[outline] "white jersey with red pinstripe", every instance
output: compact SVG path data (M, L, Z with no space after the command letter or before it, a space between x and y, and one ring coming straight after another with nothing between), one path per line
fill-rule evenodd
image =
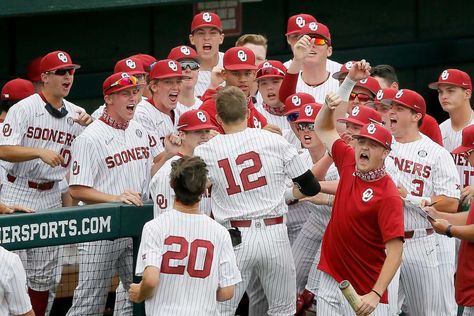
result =
M294 178L303 174L308 168L300 158L295 148L282 137L264 130L248 128L241 132L229 134L220 134L196 148L194 154L201 157L208 166L210 179L213 186L211 198L213 215L218 222L223 223L230 219L249 219L281 216L287 212L287 207L284 201L285 178Z
M18 255L10 252L1 247L0 248L0 262L2 263L0 266L0 315L22 315L32 310L32 306L30 300L27 289L27 284L25 271Z
M178 101L176 109L179 118L179 116L180 116L187 111L197 109L200 107L203 102L198 98L196 97L194 97L194 104L190 106L185 105L179 102Z
M194 92L196 97L201 97L208 88L211 81L211 77L212 71L203 70L199 70L199 73L197 82L195 86L195 90ZM224 53L220 52L219 51L219 56L217 65L216 66L222 67L223 65L223 61Z
M171 163L181 158L177 155L176 155L165 162L161 168L154 175L150 182L150 194L154 203L154 219L161 214L172 209L175 198L175 194L170 185L170 175L172 168ZM200 208L201 212L210 215L211 211L211 203L209 189L207 189L200 202Z
M455 164L459 174L460 180L461 189L465 187L470 185L474 185L474 169L469 163L464 154L452 154ZM462 137L462 129L456 132L452 127L450 118L441 123L440 128L443 140L443 145L445 149L451 152L457 147L461 145ZM472 119L467 126L474 124L474 119Z
M339 81L335 79L329 74L326 81L316 86L311 86L305 83L300 72L298 79L296 88L296 92L302 92L310 94L315 98L315 102L323 104L327 93L337 91L339 87Z
M327 58L326 67L327 71L328 71L332 74L339 71L342 66L341 64L335 61L328 59ZM292 58L284 63L284 66L288 69L291 64L292 60Z
M144 227L137 262L136 275L142 275L146 268L152 266L160 269L160 281L154 295L145 301L146 314L155 316L182 315L218 315L216 293L217 289L237 284L241 281L241 276L236 264L236 258L232 246L229 234L226 229L204 214L187 214L173 209L148 222Z

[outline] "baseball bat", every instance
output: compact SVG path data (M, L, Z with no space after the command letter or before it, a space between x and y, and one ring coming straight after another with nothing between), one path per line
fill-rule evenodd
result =
M351 284L348 280L343 280L339 285L339 287L342 292L342 293L347 300L354 311L357 309L361 301L360 297L355 290Z

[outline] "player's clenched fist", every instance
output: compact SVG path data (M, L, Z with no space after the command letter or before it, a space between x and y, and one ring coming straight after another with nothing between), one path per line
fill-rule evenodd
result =
M82 112L76 112L79 114L77 118L74 119L74 121L82 126L88 126L93 121L91 116L84 111Z
M294 59L299 61L302 60L310 54L312 47L314 43L314 39L307 35L303 35L297 42L294 47L293 51L294 55Z
M135 303L139 303L143 302L144 299L140 297L140 292L141 282L140 284L132 283L130 286L128 293L129 293L129 299L133 302Z
M220 66L214 66L211 73L211 81L209 87L209 88L214 89L216 89L224 80L224 76L223 78L222 72L224 68Z
M351 80L356 81L358 81L366 78L370 76L370 71L371 67L369 61L368 63L365 59L361 59L363 60L354 63L349 71L348 76Z
M38 156L41 160L52 167L54 167L59 166L59 165L64 163L64 158L58 153L54 151L47 149L43 149L39 148L38 151L39 151Z
M128 205L143 206L143 201L139 192L129 191L125 191L117 197L117 202L122 202L128 204Z
M338 94L333 92L330 92L326 95L325 100L325 105L326 105L332 110L336 109L335 108L341 104L342 100Z

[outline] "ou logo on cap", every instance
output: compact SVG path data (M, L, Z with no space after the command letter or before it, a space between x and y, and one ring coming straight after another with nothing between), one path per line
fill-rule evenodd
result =
M200 111L198 112L197 113L197 117L200 121L204 123L205 121L206 123L207 119L204 113Z
M303 17L299 16L295 19L297 20L295 21L298 27L299 26L300 28L304 27L305 23L305 21Z
M318 26L316 22L311 22L309 25L309 29L313 31L316 31L318 28Z
M449 76L449 74L448 70L444 70L441 75L441 79L443 80L447 80Z
M402 89L398 91L395 97L398 99L403 95L403 89Z
M351 61L348 62L347 61L345 65L346 69L351 69L353 65L353 62Z
M359 106L355 106L352 110L352 116L356 116L358 115L360 111Z
M361 84L366 84L368 80L368 78L366 78L359 81Z
M272 66L269 62L265 62L262 67L263 68L271 68Z
M365 202L367 202L372 199L373 195L373 190L370 188L369 188L365 190L362 195L362 200Z
M173 60L169 60L171 61L168 61L168 65L170 69L176 72L178 69L177 65Z
M367 132L372 135L376 132L376 128L375 124L372 123L368 125L367 128Z
M126 64L129 68L134 69L136 68L136 64L133 60L129 59L127 59L126 62Z
M181 46L180 50L183 54L187 55L191 55L189 54L191 53L188 47L186 46Z
M58 59L62 61L63 63L67 63L68 61L68 59L65 53L61 52L60 51L57 55Z
M297 96L296 95L292 97L291 102L294 104L292 105L299 106L301 105L301 99Z
M212 17L208 12L204 12L202 17L205 22L210 22L212 21Z
M378 100L382 100L384 95L383 91L381 90L380 89L377 93L376 98Z
M237 53L237 57L243 62L247 61L247 54L244 52L246 51L240 50Z
M121 75L122 78L129 78L130 77L128 73L122 72Z
M305 110L304 110L307 117L311 117L313 113L313 107L312 109L311 105L307 105L305 108Z

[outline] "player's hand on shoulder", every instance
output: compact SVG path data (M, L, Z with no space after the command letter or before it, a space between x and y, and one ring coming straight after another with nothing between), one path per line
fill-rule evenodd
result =
M310 54L312 47L314 43L314 39L307 35L304 35L297 41L295 45L293 50L294 60L299 61L301 61Z
M378 304L380 300L380 297L375 293L371 291L368 294L361 296L361 302L358 307L356 311L356 315L361 316L369 315L374 311Z
M129 298L132 302L136 303L140 303L144 300L140 298L140 284L132 283L130 285L128 293L129 293Z
M54 151L48 149L38 148L38 158L39 158L44 162L54 168L64 163L64 158L58 153Z
M78 115L78 117L72 120L82 126L88 126L91 122L92 124L93 119L91 116L84 111L77 111Z
M273 133L280 135L282 135L282 133L281 129L277 126L273 124L267 124L266 126L261 129L266 130Z
M365 59L361 59L363 60L354 63L349 71L348 76L351 80L356 81L358 81L366 78L370 76L370 68L371 70L370 63L368 63Z
M139 192L131 191L125 191L117 197L116 201L118 202L122 202L129 205L142 206L143 206L143 201Z
M342 100L338 94L334 92L329 92L326 94L325 101L325 105L329 107L332 111L333 110L339 106L341 104Z
M210 84L208 88L212 89L216 89L224 82L224 78L222 74L222 71L225 69L221 66L214 66L211 72L211 79Z

